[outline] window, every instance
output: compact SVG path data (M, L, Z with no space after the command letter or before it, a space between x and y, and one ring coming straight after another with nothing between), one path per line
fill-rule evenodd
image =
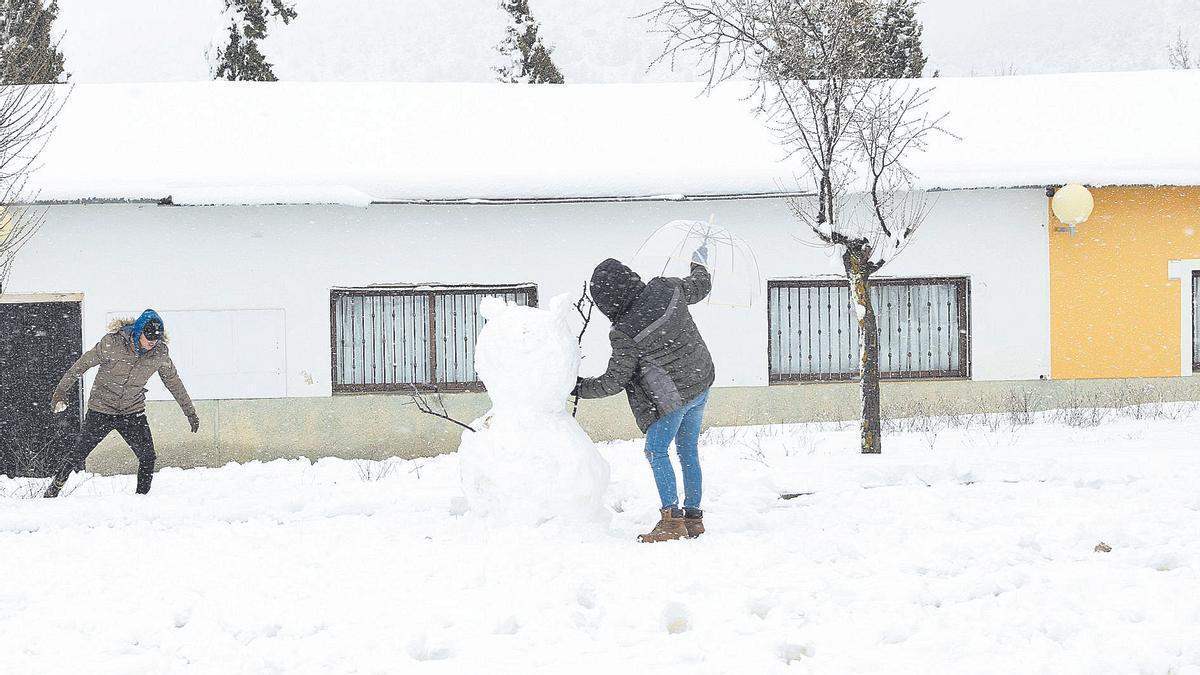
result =
M871 291L880 337L880 369L882 379L908 379L969 376L969 325L967 309L969 283L966 278L931 278L927 279L877 279L871 281ZM857 377L859 369L857 319L848 284L843 280L792 280L768 282L769 376L771 382L806 380L845 380Z
M474 345L484 321L477 310L484 297L497 296L522 305L537 306L537 292L535 284L507 286L433 286L380 287L335 289L331 291L332 377L334 392L409 391L414 385L421 389L460 390L483 390L474 367Z
M1193 372L1200 372L1200 270L1192 270L1192 352Z

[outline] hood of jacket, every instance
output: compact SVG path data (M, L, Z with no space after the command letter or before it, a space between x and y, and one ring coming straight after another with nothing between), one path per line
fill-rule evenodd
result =
M646 286L637 273L620 261L610 258L597 265L591 277L590 284L591 297L600 311L612 322L619 320L644 290Z
M121 332L128 339L139 355L148 351L142 348L138 339L148 321L157 320L164 328L164 333L161 341L166 343L165 323L157 312L151 309L146 309L141 315L136 318L125 317L112 320L109 325L109 332Z

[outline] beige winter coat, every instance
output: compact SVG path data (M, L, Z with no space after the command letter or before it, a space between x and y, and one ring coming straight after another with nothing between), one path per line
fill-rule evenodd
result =
M151 376L157 372L161 379L189 420L197 419L195 409L170 357L166 340L160 341L151 349L139 354L130 333L121 329L127 324L121 323L116 330L105 335L94 347L83 354L62 377L53 394L53 401L65 401L68 394L82 374L93 367L99 366L88 403L89 410L112 415L126 415L145 412L145 386Z

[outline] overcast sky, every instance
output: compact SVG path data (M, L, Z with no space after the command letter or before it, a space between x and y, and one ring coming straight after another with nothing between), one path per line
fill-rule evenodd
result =
M926 74L939 70L943 76L1152 69L1167 68L1167 48L1181 27L1196 51L1200 51L1200 0L925 0L918 13L925 25L924 44L929 61ZM275 26L264 50L275 64L277 76L285 80L326 80L491 81L506 18L495 0L294 0L300 17L289 26ZM63 51L75 82L201 80L209 78L205 49L223 33L220 0L59 0ZM546 40L555 46L555 60L570 82L600 82L686 80L696 77L691 63L675 69L646 69L661 48L661 36L647 32L647 22L631 18L655 6L654 0L530 0Z
M926 0L919 12L925 25L924 38L925 51L930 58L928 72L939 68L943 75L991 75L1013 71L1023 74L1060 72L1160 69L1168 67L1167 48L1181 27L1195 47L1200 47L1200 0Z

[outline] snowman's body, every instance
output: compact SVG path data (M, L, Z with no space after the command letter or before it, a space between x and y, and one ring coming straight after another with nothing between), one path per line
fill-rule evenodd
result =
M548 521L607 524L610 514L602 503L609 477L609 467L588 436L567 411L565 403L576 379L580 360L578 344L566 320L571 308L569 298L553 298L547 310L511 305L496 297L483 300L479 310L487 321L476 342L475 366L493 404L490 411L471 425L476 431L463 431L459 452L463 489L471 512L508 524L539 525Z

